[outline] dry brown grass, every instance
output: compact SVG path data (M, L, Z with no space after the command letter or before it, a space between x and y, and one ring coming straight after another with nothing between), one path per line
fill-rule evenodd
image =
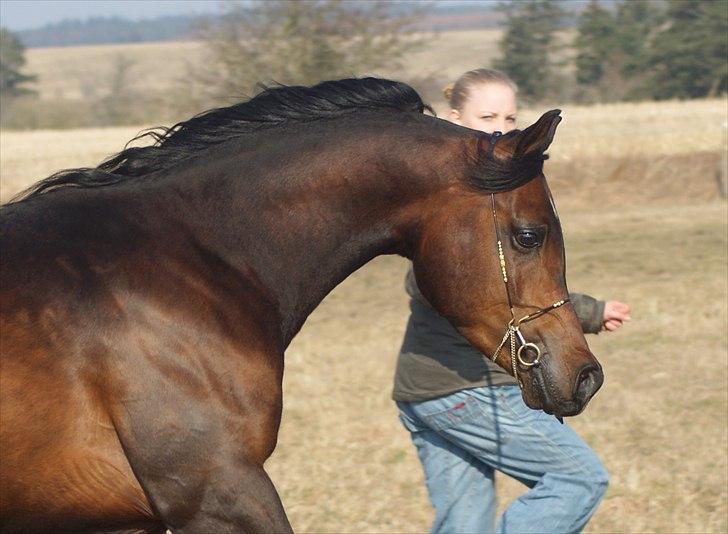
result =
M173 87L181 85L189 71L188 66L204 61L205 51L203 44L197 41L99 45L87 46L34 48L27 51L27 66L25 70L38 76L37 90L41 99L78 99L103 96L108 94L117 58L122 57L130 61L129 76L130 88L140 94L166 91ZM408 54L404 69L384 70L379 74L407 79L435 74L446 80L450 80L467 70L489 64L498 53L497 44L501 34L501 30L468 30L443 32L420 48Z
M59 170L74 167L95 166L103 159L121 150L126 142L137 134L142 127L120 127L118 128L100 128L73 130L39 130L18 132L0 130L0 201L4 202L33 183Z
M571 422L603 458L613 477L607 498L588 528L592 532L727 532L727 469L726 268L726 203L716 199L709 159L717 156L723 134L711 125L726 120L723 101L692 102L568 108L548 169L566 233L570 288L603 297L621 298L633 306L633 322L617 333L591 337L590 343L606 369L606 384L585 413ZM399 423L390 396L393 369L407 314L407 302L401 285L406 263L397 257L379 258L345 281L317 309L287 352L283 420L278 447L268 466L297 532L421 532L427 529L432 516L415 452ZM0 132L0 174L3 199L58 168L94 164L105 155L119 150L139 127L55 132ZM503 478L499 483L502 505L523 489L517 483Z
M111 90L111 80L117 58L122 57L130 61L129 78L130 88L141 93L165 90L172 86L180 83L187 73L187 64L201 61L203 50L199 41L175 42L118 44L86 46L33 48L26 51L27 65L24 71L38 75L37 89L41 99L81 99L105 96Z
M250 94L254 89L249 82L242 83L234 93L211 97L209 87L199 78L211 75L203 65L212 65L207 46L198 41L101 45L88 46L39 48L29 50L27 71L36 75L39 81L34 86L40 98L22 98L6 103L2 111L2 127L20 130L42 128L84 128L101 125L132 124L146 119L153 122L177 122L200 108L227 105ZM500 31L494 30L445 32L435 37L428 36L424 43L408 53L401 67L384 69L369 73L412 82L430 101L440 99L442 87L464 70L490 63L496 52ZM260 72L260 81L269 82L273 73Z
M626 103L591 105L563 105L563 119L551 151L553 155L553 161L568 161L597 158L616 158L692 154L696 152L720 151L723 140L723 126L728 119L728 105L725 98L704 100ZM534 121L544 110L526 109L519 115L519 123L526 125Z

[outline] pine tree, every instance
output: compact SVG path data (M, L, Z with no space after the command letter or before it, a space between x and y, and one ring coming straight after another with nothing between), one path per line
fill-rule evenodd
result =
M557 47L555 34L561 23L564 13L559 1L553 0L526 0L508 4L503 8L506 15L506 31L500 43L501 57L496 62L496 67L509 74L518 85L522 96L531 100L539 100L548 95L553 88L556 77L554 73L554 57Z
M24 87L24 85L35 80L35 76L21 73L20 71L26 62L25 57L25 48L16 35L4 28L0 28L0 95L13 97L28 94L32 94L34 91Z
M203 91L215 97L239 97L249 93L257 83L313 84L324 79L332 79L356 75L382 68L399 66L406 52L420 45L425 40L406 31L427 8L418 6L396 9L384 0L376 0L355 3L342 0L311 0L304 2L284 0L251 0L244 3L230 3L223 5L223 15L208 22L201 30L201 38L209 55L209 62L195 73L193 78L202 81Z
M644 97L650 95L645 93L649 68L648 51L662 23L663 17L658 4L643 1L625 0L615 5L612 11L603 8L596 0L592 0L581 14L574 46L577 52L575 60L576 76L579 88L579 97L584 100L611 101Z
M598 0L591 0L580 16L577 30L578 32L574 45L577 53L575 60L576 68L576 79L579 84L590 85L598 83L603 77L606 63L613 54L614 49L617 44L615 38L617 31L614 15L600 6Z
M624 0L617 5L616 16L616 25L615 54L612 59L617 65L621 74L626 78L638 77L648 65L647 52L656 32L663 21L663 15L660 9L654 4L643 1Z
M728 90L728 3L721 1L681 0L670 0L666 14L666 23L664 29L657 35L649 54L651 76L648 88L652 97L659 99L674 98L695 98L715 95Z

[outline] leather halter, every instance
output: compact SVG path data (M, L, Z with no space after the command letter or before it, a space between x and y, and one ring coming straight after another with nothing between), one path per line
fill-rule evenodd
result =
M541 351L535 343L527 342L520 331L520 325L538 318L570 301L569 297L558 301L549 306L539 309L516 320L509 289L506 266L500 234L497 221L497 213L494 193L491 194L492 213L502 277L504 282L511 318L501 342L491 358L494 363L506 342L510 339L511 363L514 377L522 388L522 384L518 372L518 363L527 368L531 368L540 364ZM492 159L494 149L498 139L503 133L494 131L490 136L490 142L487 153L488 158ZM526 355L530 352L535 354L532 359L526 359ZM516 348L517 341L521 346Z

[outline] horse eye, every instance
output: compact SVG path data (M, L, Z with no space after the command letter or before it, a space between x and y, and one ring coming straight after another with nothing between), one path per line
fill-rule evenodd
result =
M540 240L538 235L535 231L523 230L525 231L520 231L515 235L515 239L517 243L521 246L525 248L534 248L540 244Z

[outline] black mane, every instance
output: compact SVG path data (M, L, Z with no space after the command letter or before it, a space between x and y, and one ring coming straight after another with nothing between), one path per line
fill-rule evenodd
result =
M122 151L93 168L80 168L60 171L38 182L11 200L10 203L24 201L55 190L71 187L90 188L116 184L132 178L144 176L167 169L213 146L264 128L337 117L363 110L386 110L398 113L424 113L425 109L435 114L413 88L402 82L368 77L359 79L354 78L322 82L311 87L299 86L282 86L268 87L250 100L227 107L208 110L192 118L169 127L160 127L149 130L132 139ZM545 156L517 158L507 162L498 162L480 153L473 165L474 174L470 178L471 185L486 192L499 192L514 189L540 174ZM128 147L131 142L147 137L153 139L153 145L142 147ZM491 138L488 134L479 133L482 137ZM516 135L517 130L503 136Z
M250 100L227 107L208 110L192 118L169 127L158 127L145 132L130 141L125 149L101 163L98 167L63 170L35 184L10 202L25 200L60 188L75 187L87 188L116 184L128 178L142 176L166 169L210 147L264 127L336 117L359 110L390 110L396 112L422 113L426 110L434 113L413 88L402 82L368 77L359 79L354 78L322 82L312 87L298 86L282 86L268 87ZM155 143L145 147L127 147L130 143L149 136Z

